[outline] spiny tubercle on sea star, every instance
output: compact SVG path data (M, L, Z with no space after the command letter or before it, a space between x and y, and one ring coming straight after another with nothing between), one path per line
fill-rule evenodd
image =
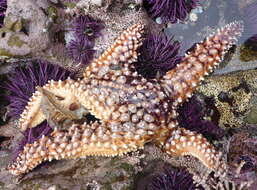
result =
M51 81L43 87L38 87L21 116L18 126L23 130L33 127L46 120L56 127L50 136L45 136L31 144L26 144L23 151L19 155L14 162L9 165L7 169L14 175L19 175L25 173L34 168L43 161L55 159L66 159L90 156L111 156L122 155L128 152L143 148L145 143L152 142L169 154L178 156L191 155L199 159L205 166L221 175L225 173L226 166L220 158L220 153L201 135L179 127L176 119L178 106L188 99L201 81L221 60L226 51L235 43L243 28L241 22L233 22L220 29L216 34L207 38L202 42L196 45L196 48L184 57L182 62L160 79L145 79L136 72L132 63L137 59L137 49L142 43L144 28L141 24L134 25L122 33L110 48L105 51L101 56L85 69L84 78L76 81L69 79L62 81ZM90 124L76 124L77 120L83 118L83 114L89 112L100 120ZM75 123L70 127L62 127L67 120Z

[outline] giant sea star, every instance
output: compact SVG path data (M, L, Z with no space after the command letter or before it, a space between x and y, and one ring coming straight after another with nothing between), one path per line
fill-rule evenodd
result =
M132 63L137 59L137 49L142 43L144 30L144 26L140 24L133 25L121 34L110 48L105 51L99 58L95 60L85 69L83 78L76 81L69 79L62 81L51 81L43 87L39 87L30 99L19 121L19 128L24 131L37 125L46 120L56 127L50 136L45 136L31 144L26 144L23 150L12 164L8 165L8 170L16 176L30 171L43 161L55 159L66 159L90 156L112 156L121 155L142 148L147 142L153 142L168 154L177 156L190 155L197 157L205 166L221 175L225 172L225 164L221 161L219 152L200 134L179 127L176 120L178 107L190 97L200 82L221 60L226 51L235 43L243 28L241 22L233 22L220 29L217 33L207 38L202 42L196 45L195 49L183 57L182 62L160 79L145 79L136 72ZM83 118L83 114L89 112L100 120L89 124L78 124L77 120ZM74 125L67 127L67 121L72 121Z

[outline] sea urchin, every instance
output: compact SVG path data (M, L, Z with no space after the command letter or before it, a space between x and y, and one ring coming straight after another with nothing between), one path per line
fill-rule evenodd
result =
M14 118L18 118L24 109L27 103L34 92L36 86L42 86L52 79L55 80L63 80L74 75L74 74L68 71L57 65L54 65L44 61L37 61L32 63L31 63L24 67L17 67L12 74L8 75L8 81L4 86L10 93L6 98L9 102L9 111L8 115Z
M54 65L44 61L37 61L27 65L26 67L17 67L12 74L8 75L8 81L5 85L4 88L8 90L11 93L5 97L9 102L9 110L8 115L14 118L18 118L23 111L29 99L35 91L36 86L42 86L52 79L55 80L63 80L69 77L73 77L75 73L72 73L64 69L57 65ZM42 137L42 135L49 135L52 131L51 127L46 123L48 122L44 122L36 127L27 129L24 133L24 137L19 144L14 150L13 153L12 158L15 159L19 153L19 152L23 150L24 145L28 143L32 143L36 140Z
M199 0L144 0L144 6L151 17L155 19L159 17L162 19L162 23L169 23L167 22L173 23L177 23L180 19L180 21L184 21L187 17L188 13L190 13L191 10L196 7Z
M3 24L4 19L5 15L5 12L7 8L7 0L0 0L0 28Z
M89 16L80 15L79 17L75 18L76 19L72 22L72 26L71 30L73 34L74 39L69 42L67 46L68 52L68 54L75 62L83 64L88 64L93 57L94 52L96 51L92 48L94 48L95 40L97 38L101 35L101 31L104 27L103 23L101 21L97 20L94 19Z
M176 64L180 63L182 57L179 54L180 43L177 41L173 41L173 37L169 39L164 33L159 33L161 34L152 34L147 37L143 43L139 50L140 56L138 57L138 61L134 64L136 68L137 71L142 75L147 78L153 78L157 76L155 75L163 75L168 71L173 68Z
M166 168L164 173L163 173L160 175L153 178L152 182L148 185L147 190L194 190L196 189L196 185L193 183L193 179L191 174L190 174L184 169L179 169L175 168L169 169ZM198 187L199 190L203 188L202 187Z

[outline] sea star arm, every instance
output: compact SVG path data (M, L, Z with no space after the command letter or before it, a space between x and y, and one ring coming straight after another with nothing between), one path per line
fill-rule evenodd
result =
M183 128L177 128L171 132L170 137L167 138L166 141L163 146L164 151L171 155L179 156L183 156L188 155L193 156L197 158L208 168L222 175L226 172L226 166L223 162L221 158L221 153L217 152L213 146L200 134L187 130Z
M144 139L140 137L135 139L135 136L130 133L115 132L108 128L108 124L94 123L90 125L86 124L82 125L74 125L70 127L67 131L55 129L49 137L45 136L31 144L26 144L23 151L19 154L15 161L6 168L14 175L19 175L27 172L31 170L44 161L50 161L53 159L70 159L83 157L90 156L110 156L123 155L123 154L143 147Z
M33 127L39 124L46 119L50 119L53 117L60 118L56 120L62 120L66 118L74 118L75 116L67 107L62 109L58 109L56 104L58 97L53 102L49 100L53 99L50 93L61 94L58 96L64 99L60 105L64 105L63 101L67 103L65 104L74 105L69 99L75 99L75 95L79 93L81 97L87 93L85 92L74 92L79 86L79 82L75 82L69 79L64 82L58 82L59 86L55 86L51 88L52 84L48 84L43 87L44 92L38 90L33 94L28 103L28 104L21 115L19 122L19 128L24 131L29 127ZM109 48L97 59L90 65L86 69L83 76L87 79L94 77L95 78L101 78L104 76L108 78L108 72L111 76L115 70L110 68L113 66L117 66L118 63L124 62L124 66L120 68L125 74L129 68L128 64L131 63L137 59L137 54L136 50L142 43L142 37L144 30L144 26L140 24L136 24L129 28L125 31L118 37L113 45ZM45 109L45 113L48 113L48 117L44 114L42 108ZM65 83L64 88L62 88L62 83ZM52 107L56 112L51 111ZM44 106L45 103L49 106ZM48 86L50 89L48 92ZM60 111L62 110L66 113Z
M144 26L140 24L135 24L123 32L116 40L113 45L112 45L97 59L92 62L85 70L83 74L84 78L99 78L107 77L107 74L115 71L117 67L121 66L119 69L123 70L128 69L123 65L118 65L121 63L126 63L126 66L131 63L137 60L137 51L136 51L142 44L143 35L144 31Z
M60 122L64 121L66 119L80 119L85 111L86 112L85 108L79 104L75 95L78 90L79 82L76 82L70 79L65 80L67 81L55 81L51 80L45 86L36 88L36 92L31 97L20 118L18 127L23 131L29 128L35 127L46 119L52 124L56 125Z
M228 50L231 46L235 44L243 29L243 26L241 22L233 22L218 30L216 34L208 37L202 42L196 45L196 48L185 56L182 61L177 67L166 73L166 74L162 80L162 84L167 92L174 101L174 105L182 104L184 101L191 97L193 92L199 84L201 80L203 80L205 75L208 75L222 60L224 55Z

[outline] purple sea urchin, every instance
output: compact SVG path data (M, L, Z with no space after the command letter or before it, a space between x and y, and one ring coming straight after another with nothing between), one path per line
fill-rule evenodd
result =
M9 83L8 81L5 85L5 88L11 92L6 98L10 102L9 107L9 111L8 115L17 119L24 109L29 99L35 90L35 86L42 86L47 83L47 81L52 79L55 80L63 80L70 76L71 78L74 74L61 68L60 66L51 64L47 62L39 61L29 64L25 67L17 67L13 73L8 76Z
M4 19L6 8L7 10L7 0L0 0L0 28L3 24Z
M95 51L93 48L94 46L94 44L88 40L81 39L77 38L79 39L72 40L68 45L68 54L75 62L83 64L88 64L93 57L93 55Z
M89 16L84 16L80 15L79 17L75 18L75 19L72 24L72 29L70 30L74 32L74 39L69 42L67 46L68 52L68 54L75 62L83 64L88 64L93 57L94 52L93 47L94 47L95 39L101 35L100 31L104 28L104 26L102 22L94 19Z
M253 35L250 39L251 40L257 42L257 34Z
M211 137L217 139L221 138L224 134L224 130L219 127L219 126L214 124L212 121L203 119L205 113L203 105L205 103L202 103L198 100L196 96L193 96L189 101L184 103L183 105L179 110L179 122L181 126L187 129L203 134L205 136Z
M46 121L44 121L44 122L40 124L36 127L27 129L23 134L24 134L24 136L22 140L21 140L16 148L14 148L12 155L12 160L16 159L18 155L23 149L26 144L31 144L35 141L41 138L42 138L43 135L48 136L53 131L52 129Z
M255 53L257 50L257 34L254 35L247 39L244 43L245 46L250 47L250 49L254 51Z
M134 63L135 66L137 71L142 75L147 78L152 78L156 77L157 74L162 75L163 75L169 70L173 68L174 68L174 66L180 62L182 57L179 54L180 43L177 41L173 41L173 38L168 39L168 37L163 33L159 33L161 34L155 35L152 34L147 37L143 43L143 44L139 50L140 54L136 63Z
M182 58L179 54L180 43L176 41L174 43L173 38L168 39L168 37L163 33L157 35L149 35L143 43L143 44L139 50L140 54L136 63L134 63L136 70L146 78L155 78L158 72L161 76L169 70L173 68L180 63ZM184 104L179 111L180 115L179 119L181 126L194 131L201 133L206 136L209 136L215 138L220 138L224 135L224 131L212 122L207 120L203 120L204 113L202 110L202 104L196 97L192 97L190 101ZM166 170L165 174L163 174L155 178L155 179L147 189L151 190L155 190L159 189L164 190L170 190L189 189L195 190L196 186L193 182L192 177L189 173L184 170L180 170ZM196 189L203 189L201 186Z
M163 75L169 70L175 67L179 63L180 63L182 58L179 54L180 43L176 41L174 43L173 38L168 39L168 37L163 33L157 35L149 35L143 43L143 44L139 50L140 54L136 63L134 63L137 71L142 75L147 78L154 78L158 75ZM203 120L204 112L202 112L203 107L196 97L192 97L190 101L185 103L179 110L180 115L179 118L180 124L187 129L202 133L204 135L209 136L215 138L220 138L224 135L224 131L212 122L207 120Z
M166 23L170 22L173 23L177 23L179 20L184 21L192 9L196 7L199 0L144 0L144 6L151 17L155 19L155 18L159 17L162 19L162 23Z
M192 175L188 173L185 169L165 169L165 173L164 173L159 176L155 177L148 187L147 186L147 190L194 190L196 189L196 185L193 182ZM197 189L202 189L202 187L198 187Z
M13 73L8 76L9 81L5 84L5 88L10 91L10 94L6 97L9 102L9 111L8 115L14 118L18 118L23 111L29 99L34 92L36 86L42 86L52 79L55 80L63 80L69 77L73 77L74 74L60 67L61 66L51 64L47 62L42 61L39 61L28 64L26 67L17 67ZM23 150L24 145L28 143L32 143L44 135L49 135L52 130L46 121L37 126L38 127L28 129L24 132L24 136L23 140L19 143L18 147L13 151L13 159L15 159L19 153L19 152Z
M100 31L104 28L104 26L102 22L98 20L96 20L87 15L85 16L80 15L80 16L75 19L73 23L73 27L72 29L75 33L76 37L80 39L86 38L91 41L93 41L93 40L101 35Z

